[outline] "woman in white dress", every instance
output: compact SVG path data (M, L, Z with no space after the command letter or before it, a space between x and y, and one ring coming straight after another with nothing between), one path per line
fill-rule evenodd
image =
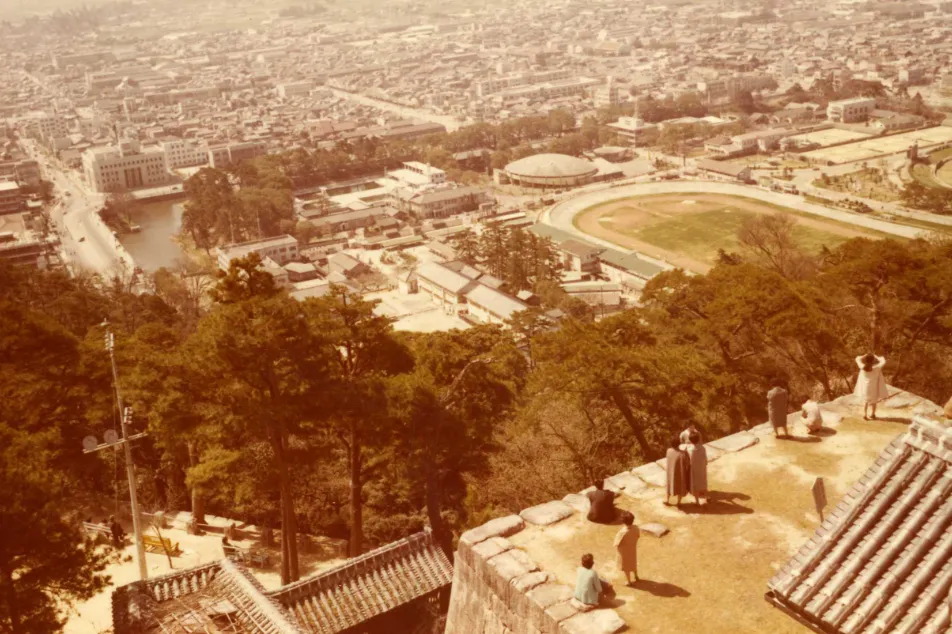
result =
M872 419L876 419L876 411L877 403L887 398L888 394L885 379L882 373L882 369L886 361L884 357L878 357L872 354L867 354L856 358L856 362L859 368L859 372L854 392L855 396L864 402L864 420L869 420L868 413L870 406L872 407Z

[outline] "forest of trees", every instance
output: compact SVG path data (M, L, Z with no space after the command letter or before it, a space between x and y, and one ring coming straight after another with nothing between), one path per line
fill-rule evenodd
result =
M518 315L510 328L491 326L428 334L399 332L367 302L340 289L323 298L294 301L250 260L239 261L211 288L164 270L156 274L152 291L134 295L122 279L70 278L63 273L0 268L0 629L16 634L57 632L67 603L89 597L102 587L107 555L84 544L77 527L86 501L110 499L124 484L115 480L121 453L81 454L81 438L114 427L118 418L101 324L106 317L115 336L121 391L136 413L132 429L151 433L135 446L140 501L146 510L190 509L273 527L289 536L301 531L346 539L352 556L430 525L447 551L465 527L588 487L594 480L660 457L669 438L693 420L710 439L765 420L765 391L778 381L788 383L794 407L818 390L827 399L850 391L855 372L854 356L871 350L886 356L888 381L938 402L947 399L952 376L952 243L854 239L814 257L796 250L784 225L753 224L744 228L741 253L725 253L706 276L669 271L649 282L639 306L597 321L569 317L555 330L534 311ZM295 539L282 539L281 578L287 582L299 577ZM478 247L472 258L490 257Z

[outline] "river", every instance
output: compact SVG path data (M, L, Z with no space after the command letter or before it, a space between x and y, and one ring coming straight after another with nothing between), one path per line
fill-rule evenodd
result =
M123 235L119 240L135 260L137 266L148 272L154 271L162 267L172 267L178 259L184 257L184 253L174 238L181 227L184 199L159 201L144 204L130 216L133 222L142 227L140 232Z

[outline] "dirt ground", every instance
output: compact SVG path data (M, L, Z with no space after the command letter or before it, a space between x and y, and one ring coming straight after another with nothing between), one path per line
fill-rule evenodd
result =
M711 269L718 246L737 249L735 224L728 224L727 234L719 236L719 240L711 240L719 228L716 222L709 222L713 215L727 220L729 211L735 210L744 214L780 213L778 208L755 200L721 194L688 193L645 196L611 202L591 208L579 214L575 219L576 226L585 233L669 262L690 271L705 273ZM683 249L664 248L639 236L644 229L653 229L673 219L696 214L703 222L694 227L690 237L692 245L685 244ZM843 239L870 235L861 230L793 213L798 226L816 236L826 235Z
M762 436L759 444L738 453L725 455L708 465L712 501L709 506L686 503L679 509L663 505L663 489L650 487L636 499L622 496L618 505L634 513L637 524L660 522L672 531L660 539L643 532L639 544L639 581L634 588L625 587L623 576L616 563L612 539L620 527L592 524L578 514L549 527L531 527L509 538L545 570L556 574L558 581L573 587L580 554L592 552L599 574L614 584L618 592L613 606L633 630L641 633L806 634L808 629L763 600L769 580L809 538L820 522L810 492L815 477L824 476L829 504L834 505L892 439L906 429L905 423L846 419L822 438L807 436L797 429L793 440L777 440L771 435Z

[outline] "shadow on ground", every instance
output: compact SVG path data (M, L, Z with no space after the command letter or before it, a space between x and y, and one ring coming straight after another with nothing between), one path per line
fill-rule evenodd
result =
M640 579L633 584L633 589L647 592L656 596L669 598L678 597L687 597L692 596L690 592L679 586L668 582L660 582L644 579Z
M690 514L724 515L735 514L750 514L755 513L753 509L738 503L738 500L745 501L750 499L749 495L737 492L710 491L704 504L690 503L682 503L681 510Z

